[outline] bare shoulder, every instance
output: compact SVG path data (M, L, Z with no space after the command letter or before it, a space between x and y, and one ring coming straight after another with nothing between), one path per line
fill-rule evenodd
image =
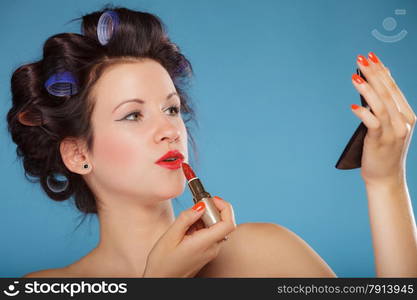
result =
M54 268L42 270L37 271L29 273L23 276L25 278L35 277L42 278L67 278L90 277L99 277L98 268L100 264L95 264L91 259L91 251L89 254L74 262L73 263L61 268Z
M222 247L217 257L203 268L198 275L201 277L335 277L336 275L322 258L300 237L289 229L277 224L271 223L243 223L238 225L234 231L228 236L228 240L222 243Z
M21 277L25 278L60 278L71 277L66 266L65 268L60 268L48 269L31 272Z

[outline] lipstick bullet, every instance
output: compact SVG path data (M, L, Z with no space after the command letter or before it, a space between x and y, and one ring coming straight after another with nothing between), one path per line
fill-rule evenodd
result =
M204 188L199 178L195 174L191 167L186 163L182 162L182 166L184 174L188 182L189 187L193 196L193 203L203 202L205 203L206 209L201 218L204 223L206 227L209 227L220 221L221 221L221 216L214 203L211 196Z

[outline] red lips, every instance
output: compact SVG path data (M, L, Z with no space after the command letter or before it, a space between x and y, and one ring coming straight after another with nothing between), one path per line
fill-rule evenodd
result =
M181 168L182 163L184 159L184 157L180 151L176 150L172 150L174 151L169 151L155 162L157 164L163 167L170 169L177 169Z

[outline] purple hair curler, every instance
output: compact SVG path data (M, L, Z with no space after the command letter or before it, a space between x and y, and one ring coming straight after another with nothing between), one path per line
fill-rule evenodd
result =
M50 94L60 97L65 96L70 96L76 94L78 91L78 86L76 81L74 77L71 72L65 71L63 72L56 73L49 77L45 84L45 87Z
M116 29L120 22L118 15L115 11L110 10L105 12L100 16L97 27L97 34L99 42L103 45L106 45L109 41Z

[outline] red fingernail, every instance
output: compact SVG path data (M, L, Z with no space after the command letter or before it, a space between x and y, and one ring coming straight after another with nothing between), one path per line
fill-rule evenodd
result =
M354 111L355 110L359 108L359 106L355 104L352 104L351 107Z
M369 64L367 60L364 56L360 55L357 56L357 61L363 65L364 66L369 66Z
M213 197L221 200L224 200L222 198L218 196L215 196Z
M357 74L353 74L352 77L353 80L359 84L362 84L364 81L364 79L360 76Z
M199 202L195 204L192 208L192 209L196 211L200 211L205 208L205 203L203 202Z
M378 63L379 61L377 57L373 52L369 52L368 56L370 59L371 60L375 63Z

